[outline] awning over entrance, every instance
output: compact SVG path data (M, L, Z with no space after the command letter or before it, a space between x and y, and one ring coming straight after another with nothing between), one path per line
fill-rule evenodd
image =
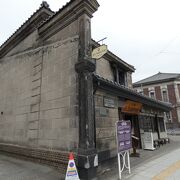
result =
M159 109L167 112L171 110L172 109L172 105L170 103L166 103L158 100L153 99L147 96L141 94L132 89L128 88L117 83L104 78L94 74L93 78L94 84L94 90L99 89L103 90L114 95L125 98L129 100L134 101L141 104L150 106L154 108L158 108ZM124 111L128 108L126 107L125 107ZM131 105L127 105L132 107L132 103ZM138 109L135 110L138 111Z

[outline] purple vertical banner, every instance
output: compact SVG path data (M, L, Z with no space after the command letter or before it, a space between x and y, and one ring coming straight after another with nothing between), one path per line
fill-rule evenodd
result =
M130 120L126 121L117 121L116 124L117 140L118 152L120 152L128 150L131 148L132 148L131 133L131 124Z

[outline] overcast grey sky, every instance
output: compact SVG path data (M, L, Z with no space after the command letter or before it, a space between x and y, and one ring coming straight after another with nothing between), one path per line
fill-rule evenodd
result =
M161 72L180 73L180 23L180 1L178 0L98 0L100 6L98 10L94 15L92 22L92 39L98 40L107 37L107 39L103 42L108 45L108 49L125 61L135 66L136 71L133 75L133 80L134 82L154 74L160 71ZM41 4L42 0L0 0L0 45L18 28L26 21ZM47 0L52 10L56 11L69 0Z

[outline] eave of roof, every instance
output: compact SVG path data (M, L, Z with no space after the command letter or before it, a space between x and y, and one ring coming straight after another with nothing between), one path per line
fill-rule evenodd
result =
M124 61L120 58L114 54L110 51L108 49L108 51L104 56L104 58L108 59L109 61L113 61L117 63L118 64L119 64L123 67L128 71L134 72L135 70L134 66L131 65ZM92 38L92 42L91 40L93 46L96 47L100 46L100 44L94 40Z
M161 83L173 81L177 78L170 78L168 79L160 80L154 81L143 83L133 83L133 87L136 88L134 87L139 87L143 86L156 84Z
M35 11L20 27L0 46L0 58L1 58L5 55L14 47L24 39L38 27L40 22L45 21L43 20L47 19L53 15L54 13L49 7L49 5L45 2L43 0L43 2L40 7L40 8Z
M154 75L144 79L137 82L133 83L133 87L138 87L142 86L155 84L160 83L168 82L173 81L179 78L180 78L180 74L176 73L159 73L161 72L158 73ZM158 77L158 75L164 75L167 77L156 79L154 79ZM168 76L169 74L169 78Z
M151 107L160 109L164 111L169 111L173 108L171 104L170 103L166 103L158 100L156 100L144 95L142 95L134 90L121 85L113 81L111 81L109 80L94 74L93 77L94 83L96 84L97 88L101 89L107 92L107 91L112 94L114 94L118 96L126 98L134 101L139 102L145 105L147 105Z

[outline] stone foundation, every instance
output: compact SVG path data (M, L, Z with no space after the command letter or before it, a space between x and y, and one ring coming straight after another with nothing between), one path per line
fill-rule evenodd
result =
M11 156L26 160L28 160L39 163L44 164L57 168L61 173L65 173L66 171L67 166L68 162L68 156L69 152L64 152L53 150L33 148L19 146L8 144L0 144L0 152L7 154ZM76 160L76 155L75 157L75 162Z

